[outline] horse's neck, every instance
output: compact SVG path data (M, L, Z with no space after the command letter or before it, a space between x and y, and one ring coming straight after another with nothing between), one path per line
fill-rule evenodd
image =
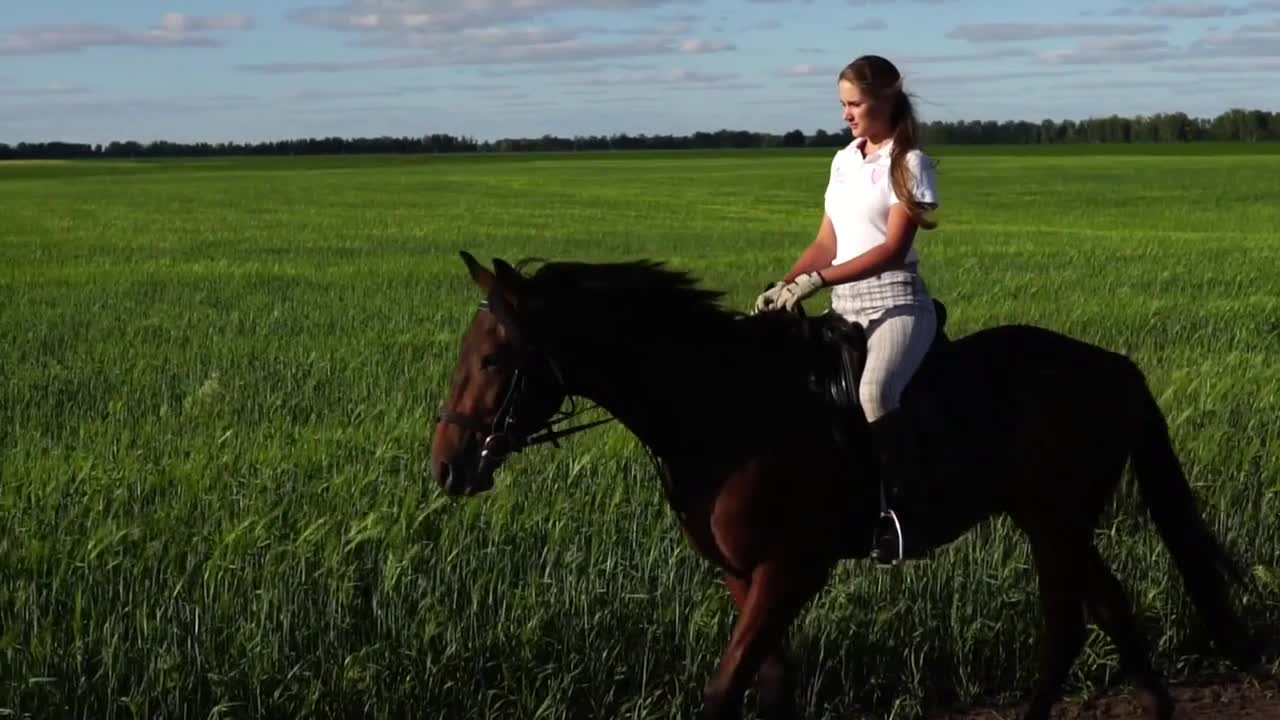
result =
M691 430L689 425L696 424L695 410L681 405L698 404L680 386L686 383L666 363L646 364L618 360L602 364L580 373L573 389L574 393L590 400L606 410L642 442L664 458L677 453Z
M750 370L745 353L727 352L715 355L704 346L664 339L649 343L638 341L594 355L595 361L575 364L572 391L604 408L640 440L661 457L672 460L726 449L725 445L740 444L749 440L750 426L757 425L748 415L767 407L759 371Z

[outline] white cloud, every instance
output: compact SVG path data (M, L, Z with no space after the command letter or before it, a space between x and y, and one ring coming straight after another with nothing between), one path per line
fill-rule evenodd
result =
M459 83L448 86L448 90L456 90L471 93L496 93L502 91L511 91L511 86L507 84L475 83Z
M647 105L651 105L661 103L665 99L650 95L652 96L606 96L593 99L592 103L601 103L618 104L637 103Z
M681 0L348 0L337 5L307 7L292 11L288 15L293 21L309 26L338 31L391 33L400 32L448 32L469 28L508 24L571 10L622 11L679 4Z
M208 37L163 31L132 32L101 25L57 25L20 28L0 35L0 55L13 55L79 51L92 47L117 46L150 47L217 47L221 42Z
M1164 40L1133 37L1096 38L1083 42L1075 48L1049 50L1037 53L1038 60L1048 64L1113 64L1151 62L1175 57L1180 52Z
M60 81L52 81L41 87L31 88L6 88L0 89L0 96L46 98L85 95L93 92L88 88L78 85L64 83Z
M782 77L814 77L829 71L820 69L817 65L809 63L792 65L781 72Z
M886 21L880 18L869 18L860 21L850 26L848 30L857 31L866 31L883 30L887 28Z
M903 65L979 61L1031 56L1031 51L1024 48L1012 47L1003 47L964 53L954 53L935 55L902 55L896 61Z
M464 29L446 38L438 35L413 33L382 36L369 39L365 44L389 47L436 48L445 45L456 45L474 47L544 46L573 41L581 36L582 28L544 28L512 29L496 27Z
M1165 25L1143 24L1063 23L1031 23L998 22L961 25L946 34L948 38L967 40L974 43L997 42L1012 42L1061 37L1081 37L1149 34L1163 32L1169 28Z
M656 66L650 63L609 63L561 64L550 63L529 67L517 67L497 69L489 68L479 69L478 74L483 77L495 78L513 76L538 75L547 75L551 76L562 75L598 74L604 71L615 70L638 71L655 70Z
M161 19L160 28L172 33L185 33L202 32L218 30L247 30L253 25L250 17L240 14L228 14L219 16L203 17L198 17L177 13L168 13Z
M704 16L693 14L681 14L677 15L662 15L655 18L657 21L667 23L676 23L695 24L705 20Z
M657 26L614 29L602 25L568 27L554 24L549 17L568 10L612 12L654 8L699 0L348 0L337 5L304 7L289 14L294 21L310 26L356 35L354 45L411 48L425 51L420 55L357 61L306 61L244 64L239 68L252 72L274 74L440 66L565 63L670 54L703 54L736 50L734 43L686 36L698 17L688 15L660 18ZM543 27L529 26L531 21L545 22Z
M1280 44L1273 33L1280 29L1280 21L1269 25L1251 26L1232 32L1208 31L1187 46L1175 46L1162 39L1137 36L1089 38L1073 48L1047 50L1036 53L1035 58L1045 64L1089 65L1106 64L1119 66L1125 64L1150 64L1158 68L1160 62L1198 60L1220 58L1280 58Z
M656 37L647 37L623 42L596 42L577 40L544 44L493 46L479 47L454 40L443 39L426 54L345 62L326 61L250 64L238 66L243 71L266 74L334 73L351 71L442 66L489 65L535 63L560 63L675 54L701 54L735 50L733 43L692 39L680 40Z
M1280 56L1270 58L1259 58L1245 62L1223 63L1217 63L1205 61L1162 65L1154 68L1161 72L1175 73L1185 75L1216 75L1223 74L1233 76L1247 74L1262 74L1273 75L1280 71Z
M673 36L686 34L692 30L692 23L688 21L676 20L672 20L656 26L615 29L613 33L624 35L658 35Z
M357 99L401 98L406 96L417 95L434 92L437 88L426 86L399 86L388 89L378 90L336 91L325 89L306 89L294 92L282 98L287 102L302 104L340 102Z
M1189 55L1197 58L1216 57L1280 57L1280 45L1273 33L1265 32L1235 31L1237 32L1210 32L1203 35L1188 47Z
M1192 2L1157 2L1146 7L1143 11L1144 15L1155 17L1178 18L1200 18L1221 17L1244 14L1250 12L1248 8L1241 6L1234 6L1218 3Z
M703 39L687 39L679 42L676 46L679 52L683 53L698 54L719 52L736 48L732 43L720 41L711 41Z
M931 86L941 86L945 88L960 85L983 85L995 82L1026 79L1039 79L1059 77L1078 77L1081 73L1075 70L1066 71L1032 70L1024 71L938 75L926 75L914 78L913 83L924 86L931 92L938 91Z
M1113 9L1107 14L1113 16L1126 16L1138 14L1151 17L1195 19L1240 16L1255 13L1274 11L1280 11L1280 0L1255 0L1243 3L1209 2L1198 0L1143 0L1132 4Z
M160 113L186 114L224 111L257 104L257 99L248 96L182 97L162 98L144 97L83 95L77 94L55 99L48 96L37 98L38 102L13 106L13 115L4 119L9 119L26 115L34 119L53 120L65 120L69 118L91 122L98 120L104 115L114 115L124 118L141 119Z
M675 85L709 85L723 83L737 78L738 74L706 73L684 68L676 68L636 75L617 77L613 76L576 81L568 81L561 84L566 87L597 87Z
M242 15L228 15L212 18L202 18L170 13L162 19L159 25L143 31L127 30L100 24L69 24L26 27L0 33L0 55L18 55L81 51L89 48L114 46L152 48L198 47L205 48L222 46L222 41L201 33L216 30L243 30L251 26L250 18Z

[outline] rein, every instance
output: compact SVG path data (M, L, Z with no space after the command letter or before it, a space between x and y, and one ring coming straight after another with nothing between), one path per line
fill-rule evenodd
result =
M437 422L448 422L482 436L481 449L481 463L491 462L533 446L548 443L559 449L559 439L614 421L612 417L566 428L556 428L585 412L576 407L575 398L569 392L561 370L549 356L543 354L539 357L545 362L555 378L556 390L570 402L569 411L560 410L534 428L527 434L519 434L515 409L518 401L527 390L528 364L531 353L525 350L514 371L498 410L494 417L489 421L474 415L454 412L442 406L436 418ZM496 310L488 299L480 302L477 310L492 312L502 323L504 312Z

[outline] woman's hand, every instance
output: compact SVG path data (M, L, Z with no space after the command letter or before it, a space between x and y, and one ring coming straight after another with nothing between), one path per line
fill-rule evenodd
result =
M826 284L821 274L817 270L799 275L790 283L783 286L778 292L773 304L791 312L801 302L814 294Z
M774 309L777 300L778 294L787 283L779 281L775 281L768 286L766 290L757 297L754 308L754 313L758 313Z

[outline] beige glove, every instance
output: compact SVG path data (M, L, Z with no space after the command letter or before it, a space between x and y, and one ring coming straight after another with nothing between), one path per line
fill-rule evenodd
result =
M769 285L767 289L759 295L755 302L754 311L756 314L766 311L776 309L776 303L778 294L786 284L780 281L775 281Z
M801 302L814 294L825 285L820 274L815 271L798 276L794 281L786 285L779 290L774 301L775 305L791 311Z

